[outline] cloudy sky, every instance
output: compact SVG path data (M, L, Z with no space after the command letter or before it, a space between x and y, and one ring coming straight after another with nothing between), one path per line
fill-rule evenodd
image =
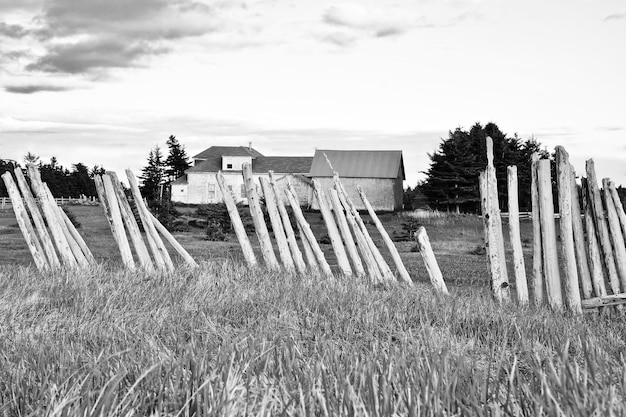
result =
M176 135L192 155L212 145L245 145L249 143L266 155L312 155L315 148L356 149L403 149L409 186L428 168L427 152L432 152L450 129L493 121L509 134L536 138L551 150L558 144L566 146L579 172L587 158L595 158L600 177L609 176L626 186L626 5L623 0L350 0L0 0L0 158L21 159L29 150L46 160L55 155L64 166L77 162L103 165L110 170L141 169L150 148L165 141L170 134Z

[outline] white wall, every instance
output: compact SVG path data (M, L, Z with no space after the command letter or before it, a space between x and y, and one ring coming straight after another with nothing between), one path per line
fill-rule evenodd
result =
M173 184L171 187L171 201L175 202L186 203L188 202L188 184Z
M252 164L252 157L248 156L222 156L222 171L231 170L236 170L241 171L243 163ZM229 169L228 166L230 163L231 167Z

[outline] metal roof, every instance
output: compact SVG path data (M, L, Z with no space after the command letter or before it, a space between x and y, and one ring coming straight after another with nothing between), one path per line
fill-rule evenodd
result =
M398 178L405 179L402 151L396 150L387 150L383 151L375 150L316 150L310 172L310 177L332 177L333 172L328 164L324 155L327 156L334 169L340 177L361 178Z
M259 156L263 156L262 154L253 148L244 146L211 146L202 152L194 156L193 155L193 159L207 159L211 157L219 156L220 158L223 156L251 156L254 158Z
M292 173L305 174L309 172L313 158L311 157L268 157L264 156L256 150L252 149L254 153L252 161L252 169L253 173L267 173L270 169L277 173ZM199 154L194 158L203 160L184 172L186 173L203 172L217 172L222 169L222 158L225 156L253 156L247 153L239 154L234 154L234 152L239 152L239 148L242 148L248 151L248 147L225 147L214 146Z

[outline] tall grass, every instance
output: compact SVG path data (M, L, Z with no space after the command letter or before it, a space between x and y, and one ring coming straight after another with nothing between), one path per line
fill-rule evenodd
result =
M70 271L41 274L30 268L0 268L0 410L5 415L312 415L602 415L626 413L624 359L626 327L623 316L568 317L544 310L495 305L484 291L467 289L448 298L440 298L426 286L410 288L400 286L376 287L353 278L329 281L314 277L301 278L262 270L252 271L231 262L206 262L197 270L182 270L172 274L148 275L102 266L78 274Z

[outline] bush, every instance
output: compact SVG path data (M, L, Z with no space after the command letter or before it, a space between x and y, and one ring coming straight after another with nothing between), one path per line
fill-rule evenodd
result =
M225 241L227 236L219 223L215 222L212 222L208 224L206 231L206 240L213 241Z

